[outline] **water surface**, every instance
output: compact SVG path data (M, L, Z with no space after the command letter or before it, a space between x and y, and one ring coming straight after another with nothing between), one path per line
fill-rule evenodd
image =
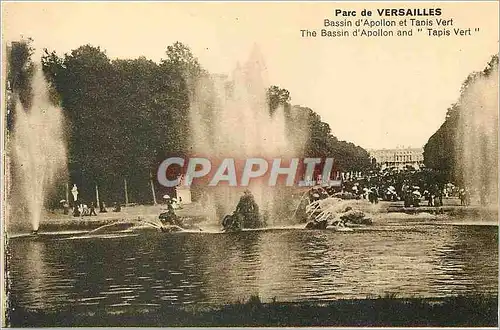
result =
M298 229L258 231L225 234L207 233L126 233L75 239L68 239L61 236L20 237L9 240L8 274L11 298L24 307L36 309L58 309L64 307L134 307L157 306L167 302L174 304L223 304L245 299L256 293L265 301L275 298L279 301L329 300L396 294L400 297L439 297L474 294L498 294L498 226L486 226L414 223L410 225L387 224L350 232L303 230Z

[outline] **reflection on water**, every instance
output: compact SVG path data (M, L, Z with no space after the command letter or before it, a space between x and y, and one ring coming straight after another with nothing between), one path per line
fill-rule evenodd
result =
M84 306L109 307L132 306L153 306L168 302L174 304L221 304L246 299L255 293L265 300L275 298L280 301L321 300L355 298L396 293L401 296L441 297L451 295L477 293L498 293L498 230L496 226L478 226L422 225L414 228L399 228L357 231L348 233L296 230L262 231L223 234L185 233L170 235L153 232L130 236L118 236L108 240L102 237L74 240L17 238L10 241L9 279L12 299L29 308L57 309L63 306Z

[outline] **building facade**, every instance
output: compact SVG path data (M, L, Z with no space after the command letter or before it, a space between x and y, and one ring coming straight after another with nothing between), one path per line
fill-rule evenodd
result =
M394 149L383 149L369 150L370 157L372 162L374 162L381 167L382 170L392 168L401 170L406 168L410 166L417 170L423 167L423 148L396 148Z

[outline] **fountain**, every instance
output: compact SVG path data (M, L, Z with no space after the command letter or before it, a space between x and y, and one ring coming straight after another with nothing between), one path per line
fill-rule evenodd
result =
M200 155L207 155L212 159L222 159L230 157L240 160L256 157L261 157L267 159L278 157L286 158L298 155L302 149L302 145L294 145L287 136L284 108L280 106L271 116L266 93L267 84L265 63L256 47L245 65L236 67L231 78L221 75L213 75L202 79L198 82L194 96L191 101L191 125L193 153ZM279 207L283 205L283 201L279 201L284 188L278 187L268 187L265 182L251 181L249 187L262 213L266 216L268 225L274 225L281 224L286 217L277 215ZM219 222L224 214L232 213L245 187L236 187L220 186L211 188L207 191L212 220ZM294 134L303 134L302 142L307 140L306 125L298 125L294 129Z
M292 216L306 221L305 229L334 229L338 231L352 231L352 229L346 227L359 226L364 226L373 224L371 216L373 212L378 213L377 207L365 200L346 200L330 195L322 186L315 186L302 194Z
M48 85L44 78L41 68L37 66L31 82L32 88L32 99L30 109L25 109L17 98L15 110L15 125L13 129L13 136L12 145L13 149L14 179L12 188L23 200L10 198L11 203L25 203L25 208L31 223L33 234L37 234L42 216L44 200L53 187L56 180L56 176L62 174L66 169L66 148L63 135L63 115L61 109L53 105L49 98ZM9 221L16 220L10 215Z
M498 57L494 57L484 72L471 75L463 89L459 102L460 110L458 121L457 139L455 147L458 167L457 172L464 185L470 189L473 196L479 198L481 205L497 205L498 201L498 78Z

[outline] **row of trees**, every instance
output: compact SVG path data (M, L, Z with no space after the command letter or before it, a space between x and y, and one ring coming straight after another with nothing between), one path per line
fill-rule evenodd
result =
M155 179L158 164L169 156L186 156L190 149L190 133L189 112L193 81L207 75L188 47L178 42L167 47L164 59L157 63L142 57L131 60L119 59L111 60L102 49L86 44L60 57L55 52L46 50L41 59L41 65L46 78L50 85L52 99L64 112L68 157L69 181L78 185L83 198L93 199L95 186L99 186L101 196L106 202L123 201L123 179L127 177L130 201L145 203L152 201L150 181ZM333 136L329 126L313 111L307 108L295 108L305 113L311 134L306 144L305 152L306 156L334 156L339 162L339 166L345 170L361 170L369 166L369 157L366 151L350 143L339 141ZM31 98L29 81L34 69L31 44L29 40L11 44L9 51L9 69L8 78L11 91L19 96L22 104L28 104ZM290 92L273 85L268 91L270 110L271 114L280 104L291 110ZM14 102L8 105L8 129L15 127ZM159 195L169 192L162 188L157 191Z
M466 173L468 169L463 167L467 162L472 161L480 166L487 161L481 158L474 159L470 159L472 155L471 150L479 150L485 147L498 151L498 143L496 147L484 145L490 142L489 138L493 141L498 133L497 131L491 132L485 132L480 122L485 119L478 120L473 118L477 113L483 113L480 117L485 117L490 109L483 109L484 98L490 96L478 94L473 96L475 100L471 103L470 96L464 100L465 95L470 94L473 84L482 79L489 79L493 71L498 69L498 55L494 55L491 59L484 70L480 72L475 72L468 76L462 86L461 93L461 98L447 110L445 121L440 127L429 139L424 148L424 163L426 167L439 171L442 182L453 182L462 186L466 184L464 181L465 177L478 173ZM487 135L496 135L492 137L478 138L473 141L472 136L464 136L468 134ZM485 171L490 172L495 169L486 167ZM493 81L497 81L499 77L492 77ZM481 93L487 93L490 91L485 90ZM497 112L498 102L494 111ZM481 109L473 109L473 107L480 107ZM497 84L493 89L499 88ZM475 127L468 127L469 124ZM475 178L477 181L481 178Z
M306 138L304 145L303 156L322 158L333 157L335 162L335 169L339 171L364 171L370 169L371 166L369 153L365 149L350 142L338 140L334 135L328 123L322 121L320 116L309 107L293 106L290 104L291 99L289 91L272 85L268 90L268 96L271 115L281 105L285 110L285 117L287 124L287 132L290 140L300 139L305 136L301 134L297 134L297 125L305 125L304 129ZM294 144L299 145L301 141L294 141Z

